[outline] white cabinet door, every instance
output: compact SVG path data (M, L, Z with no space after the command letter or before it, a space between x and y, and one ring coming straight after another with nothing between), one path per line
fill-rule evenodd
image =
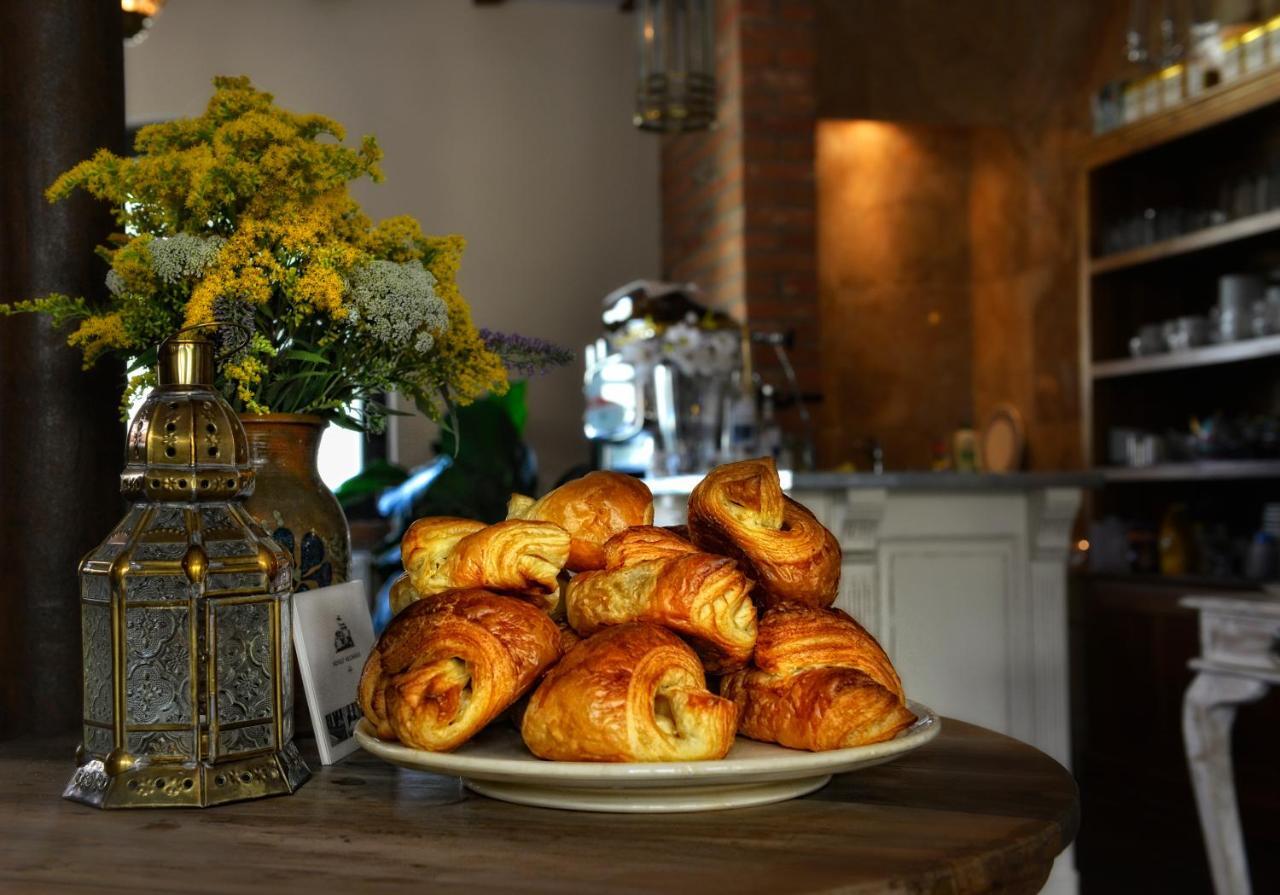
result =
M886 539L880 543L879 570L881 624L887 649L901 676L908 695L959 719L1017 736L1029 726L1031 708L1025 686L1019 686L1017 671L1026 659L1018 632L1026 620L1018 582L1022 579L1013 538L994 537L973 539Z

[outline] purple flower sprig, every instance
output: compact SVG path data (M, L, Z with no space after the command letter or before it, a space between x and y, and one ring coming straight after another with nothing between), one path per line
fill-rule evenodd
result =
M480 329L480 335L487 348L499 356L510 375L523 378L544 374L555 368L567 365L574 360L575 354L570 350L539 338L512 333L502 333L486 329Z

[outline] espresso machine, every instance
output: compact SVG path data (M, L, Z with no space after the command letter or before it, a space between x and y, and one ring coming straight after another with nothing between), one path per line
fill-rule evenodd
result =
M748 456L755 443L755 395L745 363L744 330L735 320L700 303L698 288L689 284L639 280L605 295L601 317L605 333L586 348L584 429L594 448L596 466L645 476L674 475L704 471L735 456Z
M593 444L596 466L648 477L703 472L720 463L754 455L759 445L759 404L744 344L747 336L743 327L731 318L700 303L695 285L636 280L605 297L602 312L603 335L585 348L584 431Z

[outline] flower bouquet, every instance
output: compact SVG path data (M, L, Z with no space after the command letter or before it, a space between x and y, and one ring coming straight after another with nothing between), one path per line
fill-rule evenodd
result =
M156 344L182 328L204 324L222 335L217 385L235 408L245 414L304 413L350 428L378 432L391 412L382 396L395 391L413 400L424 414L439 420L449 408L507 388L507 366L522 375L568 361L570 354L540 341L477 331L455 280L465 242L458 236L426 236L413 218L404 215L373 224L348 192L348 183L364 176L379 182L381 151L372 136L349 148L340 124L323 116L295 114L280 108L246 78L215 78L215 91L203 115L141 128L131 158L103 150L59 177L46 194L54 202L80 189L111 204L120 232L98 251L109 266L103 297L53 295L9 305L4 312L43 311L59 325L73 326L68 342L82 350L86 368L106 354L126 359L131 374L122 403L152 384Z

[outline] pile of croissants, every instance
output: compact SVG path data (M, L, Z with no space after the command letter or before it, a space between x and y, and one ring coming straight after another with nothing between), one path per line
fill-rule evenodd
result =
M821 751L889 740L914 722L896 671L876 640L849 615L831 608L838 590L841 554L837 540L807 509L784 495L771 458L724 464L708 474L690 494L687 526L653 527L653 497L643 481L613 472L594 472L560 486L539 500L513 495L506 521L491 525L459 518L433 517L417 520L402 538L404 573L391 588L394 617L380 637L359 680L359 704L378 737L428 751L455 750L509 709L528 749L539 758L565 761L646 762L718 759L726 756L737 734L798 749ZM708 674L718 681L718 693L708 688Z

